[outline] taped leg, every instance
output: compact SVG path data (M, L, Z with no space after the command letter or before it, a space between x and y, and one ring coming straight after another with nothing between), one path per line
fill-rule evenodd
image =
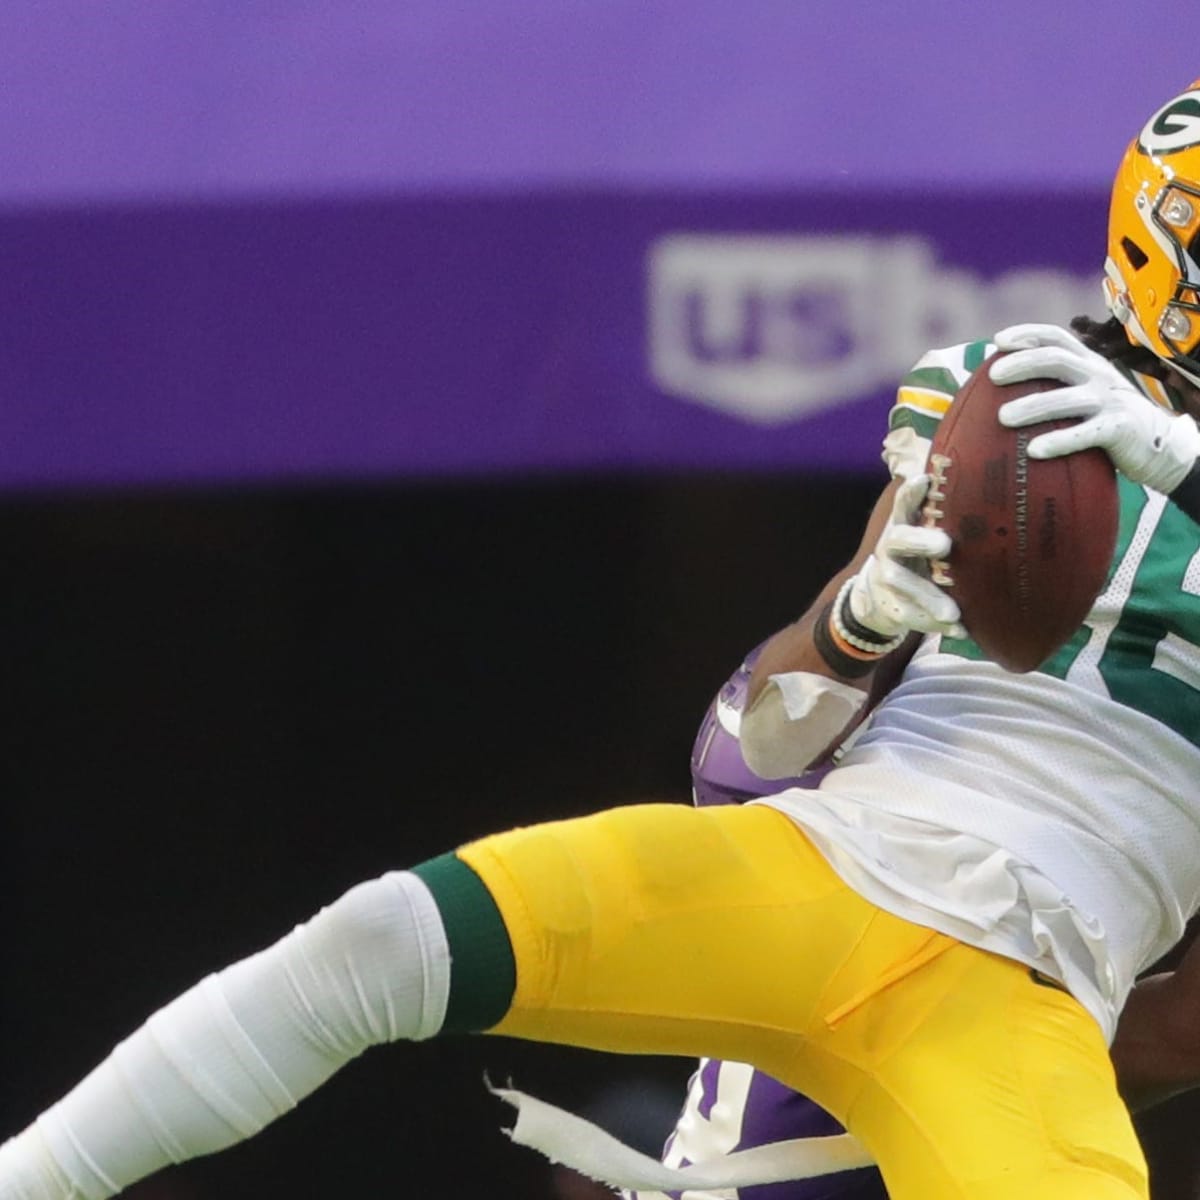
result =
M288 1110L371 1044L431 1037L440 1029L446 1008L450 969L440 914L427 887L411 872L395 872L359 885L272 946L201 981L151 1017L65 1097L0 1149L0 1196L17 1200L102 1200L165 1165L219 1150L254 1134Z

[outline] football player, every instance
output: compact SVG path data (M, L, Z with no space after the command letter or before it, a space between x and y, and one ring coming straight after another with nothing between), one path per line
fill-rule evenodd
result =
M1062 329L1020 326L968 347L929 356L902 395L885 448L897 478L880 499L859 551L802 618L767 641L750 677L740 736L746 763L763 778L791 778L821 759L867 709L873 679L920 635L920 645L853 744L814 789L788 789L745 806L626 806L576 820L510 831L358 886L269 948L204 980L151 1017L72 1091L0 1150L0 1200L101 1200L167 1163L214 1151L260 1131L371 1044L478 1030L623 1052L701 1055L748 1063L818 1102L852 1132L880 1168L892 1200L967 1197L1073 1200L1147 1196L1146 1168L1107 1051L1137 973L1173 946L1200 901L1200 427L1171 404L1191 404L1200 375L1194 197L1200 194L1200 86L1155 113L1129 151L1116 194L1110 299L1115 321L1162 363L1162 378L1145 382ZM1066 386L1005 405L1008 423L1068 414L1077 426L1032 439L1035 456L1101 445L1121 473L1121 532L1110 582L1076 636L1037 671L1015 676L987 661L962 630L955 602L916 568L951 551L945 533L911 523L929 485L920 468L929 431L991 344L1014 352L991 370L997 382L1050 375ZM592 1173L635 1186L617 1150L548 1119L539 1141L557 1159L586 1158ZM1198 1077L1194 1009L1161 1026L1177 1059Z
M1085 417L1087 421L1042 444L1041 453L1066 452L1112 439L1139 445L1137 432L1116 433L1109 425L1154 418L1144 406L1124 404L1135 372L1138 387L1160 403L1195 413L1200 328L1195 276L1200 227L1196 135L1200 104L1193 89L1159 110L1124 156L1113 191L1105 286L1111 317L1106 323L1080 316L1074 324L1079 340L1047 328L1010 332L1009 347L1027 346L1020 363L1002 368L1001 381L1053 375L1078 388L1074 399L1065 387L1046 400L1010 406L1005 416L1013 424L1057 417ZM819 1107L745 1065L703 1060L693 1082L682 1117L663 1157L670 1163L705 1161L730 1152L787 1138L827 1135L840 1128ZM1177 972L1142 981L1123 1014L1113 1052L1127 1096L1144 1104L1178 1091L1188 1071L1164 1046L1160 1022L1200 1006L1200 995L1183 994L1200 980L1200 950L1195 949ZM784 780L763 780L744 764L738 734L755 651L715 698L697 737L692 763L695 800L700 805L741 802L781 789ZM942 364L936 358L919 366L901 387L898 402L893 428L910 425L929 436L957 387L958 378L936 375ZM878 1175L865 1169L816 1181L749 1189L744 1195L776 1200L884 1194ZM795 786L816 786L821 773L786 781ZM1080 340L1117 368L1118 374L1083 351ZM1162 1009L1163 990L1172 990L1174 1009ZM1200 590L1200 567L1192 567L1192 592ZM1153 437L1141 436L1140 444L1153 446ZM723 1075L738 1081L722 1088Z

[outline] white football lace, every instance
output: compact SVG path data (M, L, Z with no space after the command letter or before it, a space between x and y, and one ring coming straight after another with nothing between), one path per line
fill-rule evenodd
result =
M940 528L940 522L945 514L939 503L945 499L944 487L948 470L952 465L952 459L946 455L935 453L930 455L929 464L931 482L921 509L922 525L927 528ZM953 587L954 581L949 570L949 562L944 559L930 559L931 581L942 587Z

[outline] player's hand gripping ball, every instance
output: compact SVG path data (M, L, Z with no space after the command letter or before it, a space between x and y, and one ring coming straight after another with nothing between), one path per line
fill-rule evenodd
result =
M1118 502L1114 467L1103 450L1091 449L1039 461L1028 456L1028 443L1038 434L1075 423L1062 419L1011 430L1000 424L996 410L1009 399L1062 386L1057 380L1041 379L1000 386L987 375L994 355L972 375L953 401L934 438L927 469L933 480L920 516L923 524L945 530L953 540L950 557L931 564L931 577L958 602L966 630L988 657L1011 672L1027 672L1039 666L1077 631L1106 582L1116 541Z

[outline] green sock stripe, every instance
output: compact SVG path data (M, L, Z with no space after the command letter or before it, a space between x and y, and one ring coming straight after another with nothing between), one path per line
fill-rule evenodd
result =
M475 871L453 854L444 854L412 869L431 891L443 921L451 958L450 987L447 1010L441 1033L479 1032L497 1024L509 1009L516 985L515 960L509 935L493 897Z

